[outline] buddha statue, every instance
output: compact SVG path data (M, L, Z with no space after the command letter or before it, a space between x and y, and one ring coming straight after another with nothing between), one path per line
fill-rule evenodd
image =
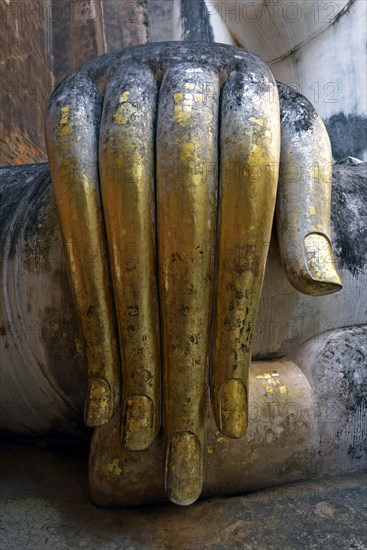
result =
M322 120L307 99L289 86L276 82L268 66L255 55L233 45L169 42L132 47L93 59L69 75L53 92L47 109L46 138L54 198L47 194L48 216L57 214L57 222L48 233L64 246L49 273L66 271L69 279L56 280L58 309L72 296L72 324L65 330L78 339L80 367L87 366L87 387L84 416L86 425L95 429L90 454L90 481L92 500L102 506L128 505L165 499L183 505L192 504L203 491L207 495L232 493L332 471L339 457L338 470L352 469L353 459L343 447L328 454L324 449L336 427L325 422L333 398L325 399L326 383L333 365L318 357L333 346L333 340L315 341L315 324L337 328L366 324L366 307L342 309L346 301L356 303L367 271L364 259L355 274L340 277L334 258L330 223L332 156L329 138ZM63 352L55 363L45 361L58 380L56 394L66 396L69 408L78 409L84 385L74 372L75 389L65 380L73 365L55 375L55 370L70 359ZM339 428L354 422L357 439L362 437L362 429L348 400L336 406ZM340 333L355 342L350 346L366 360L363 328ZM266 334L265 326L285 325L291 319L298 330L297 336ZM355 360L349 377L361 378L360 362ZM364 385L349 391L349 400L365 394ZM11 242L5 250L5 273L9 273ZM341 352L340 373L347 367L348 356ZM337 393L345 390L339 379L333 382ZM8 320L12 307L10 299L5 310ZM361 219L365 215L366 201L362 203ZM49 296L40 298L50 308ZM46 175L44 193L50 193Z

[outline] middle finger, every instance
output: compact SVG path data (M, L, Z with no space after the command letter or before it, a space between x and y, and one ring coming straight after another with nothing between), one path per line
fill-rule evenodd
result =
M219 80L214 70L183 64L167 71L161 86L159 102L157 136L157 195L159 284L162 330L164 413L164 428L167 441L165 476L167 494L172 501L181 504L190 504L200 496L203 476L204 434L204 422L213 280L213 260L211 252L214 248L217 195L217 148Z

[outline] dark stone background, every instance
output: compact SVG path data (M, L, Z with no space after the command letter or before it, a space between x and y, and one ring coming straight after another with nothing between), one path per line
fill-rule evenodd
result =
M44 139L44 116L48 99L54 87L67 73L95 56L114 50L149 41L147 0L56 0L0 0L0 72L1 94L0 147L0 164L28 164L47 160Z

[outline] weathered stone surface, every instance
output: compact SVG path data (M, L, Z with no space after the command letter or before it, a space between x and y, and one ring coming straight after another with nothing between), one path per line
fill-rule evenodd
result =
M106 46L104 32L104 20L100 0L95 1L89 0L83 0L79 2L70 2L63 0L60 2L54 2L50 5L51 17L50 25L52 34L52 67L55 83L60 82L66 75L70 71L91 58L102 54L106 52Z
M171 504L162 506L108 511L96 508L89 501L85 471L88 451L71 446L23 444L5 444L0 460L0 487L2 515L1 547L8 550L60 550L84 548L106 550L191 550L198 547L204 550L293 550L306 548L312 550L362 550L366 548L366 496L367 476L362 473L341 477L330 477L300 484L295 484L236 497L203 501L184 509Z
M149 43L149 24L148 17L147 0L101 0L103 15L104 29L104 33L106 41L106 47L105 51L109 52L134 45Z
M73 433L81 436L86 431L80 413L83 407L85 386L83 346L72 300L65 267L62 267L63 249L59 232L47 164L3 168L0 171L0 186L1 220L0 231L3 268L0 277L3 291L1 307L1 354L2 363L0 371L1 413L1 424L11 426L23 424L22 432L29 435L51 431ZM16 241L24 236L28 243L20 254L22 266L14 271L12 261L19 251ZM6 385L7 372L3 359L8 352L20 370L14 369ZM10 305L15 297L14 291L22 304L18 312ZM14 275L19 281L28 281L22 292L23 283L13 285ZM40 354L35 351L42 341L43 350ZM68 374L65 370L66 364L72 368ZM45 298L48 304L44 310L42 303ZM47 364L55 371L55 375L50 373ZM74 401L79 411L75 416ZM25 178L19 179L20 173L24 174ZM12 354L17 348L16 357ZM36 400L29 399L32 394Z
M150 41L152 42L169 41L174 40L173 33L173 12L175 0L147 0L148 11L149 15L149 27Z
M366 142L366 85L365 72L359 69L366 66L365 29L366 7L364 0L335 0L330 3L322 0L312 3L306 1L294 2L287 0L223 0L219 2L207 1L208 13L202 12L205 20L198 24L185 14L189 12L192 16L198 9L199 0L186 0L181 2L181 26L185 28L185 22L190 22L188 35L181 33L184 39L192 39L196 33L196 40L206 40L202 30L205 25L212 27L215 41L219 42L237 44L260 56L268 65L278 80L293 87L310 100L325 123L331 140L334 160L338 161L348 154L367 160Z
M84 0L80 1L60 0L4 0L0 5L1 36L0 63L1 98L2 118L0 125L0 164L29 164L33 162L43 162L47 159L44 138L44 114L48 99L55 85L69 72L92 58L110 51L138 44L145 43L149 40L147 0Z
M366 155L367 132L367 117L358 113L345 115L342 111L334 114L330 117L325 119L325 125L329 134L332 146L333 156L336 161L342 160L347 155L351 155L358 157L362 157Z
M145 43L149 41L148 18L146 0L84 0L80 2L70 2L63 0L52 4L52 48L53 70L56 83L60 82L69 72L92 58L114 50L118 50L133 45Z
M47 99L53 87L51 60L50 20L44 10L40 9L41 2L17 0L0 3L1 39L0 54L1 107L2 115L0 125L0 164L20 164L38 162L46 160L44 141L44 113Z

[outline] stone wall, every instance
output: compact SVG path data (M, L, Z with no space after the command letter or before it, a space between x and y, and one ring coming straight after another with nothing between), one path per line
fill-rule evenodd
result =
M295 88L309 99L324 121L330 137L335 162L350 155L367 161L367 113L366 34L367 1L363 0L219 0L200 0L206 3L215 41L237 44L256 54L268 64L276 79ZM186 12L190 12L188 6L197 0L181 0ZM226 29L233 33L229 39L224 36Z
M0 66L1 99L0 146L0 163L5 164L38 162L46 159L43 134L43 123L45 103L53 85L53 79L51 65L51 45L50 22L46 12L42 7L42 2L18 0L3 0L0 5L1 27Z
M1 99L0 144L0 164L16 164L40 162L47 160L44 139L44 116L48 98L54 87L67 73L95 56L131 45L143 43L149 41L148 20L146 0L56 0L1 0L0 8L1 26L0 65Z

